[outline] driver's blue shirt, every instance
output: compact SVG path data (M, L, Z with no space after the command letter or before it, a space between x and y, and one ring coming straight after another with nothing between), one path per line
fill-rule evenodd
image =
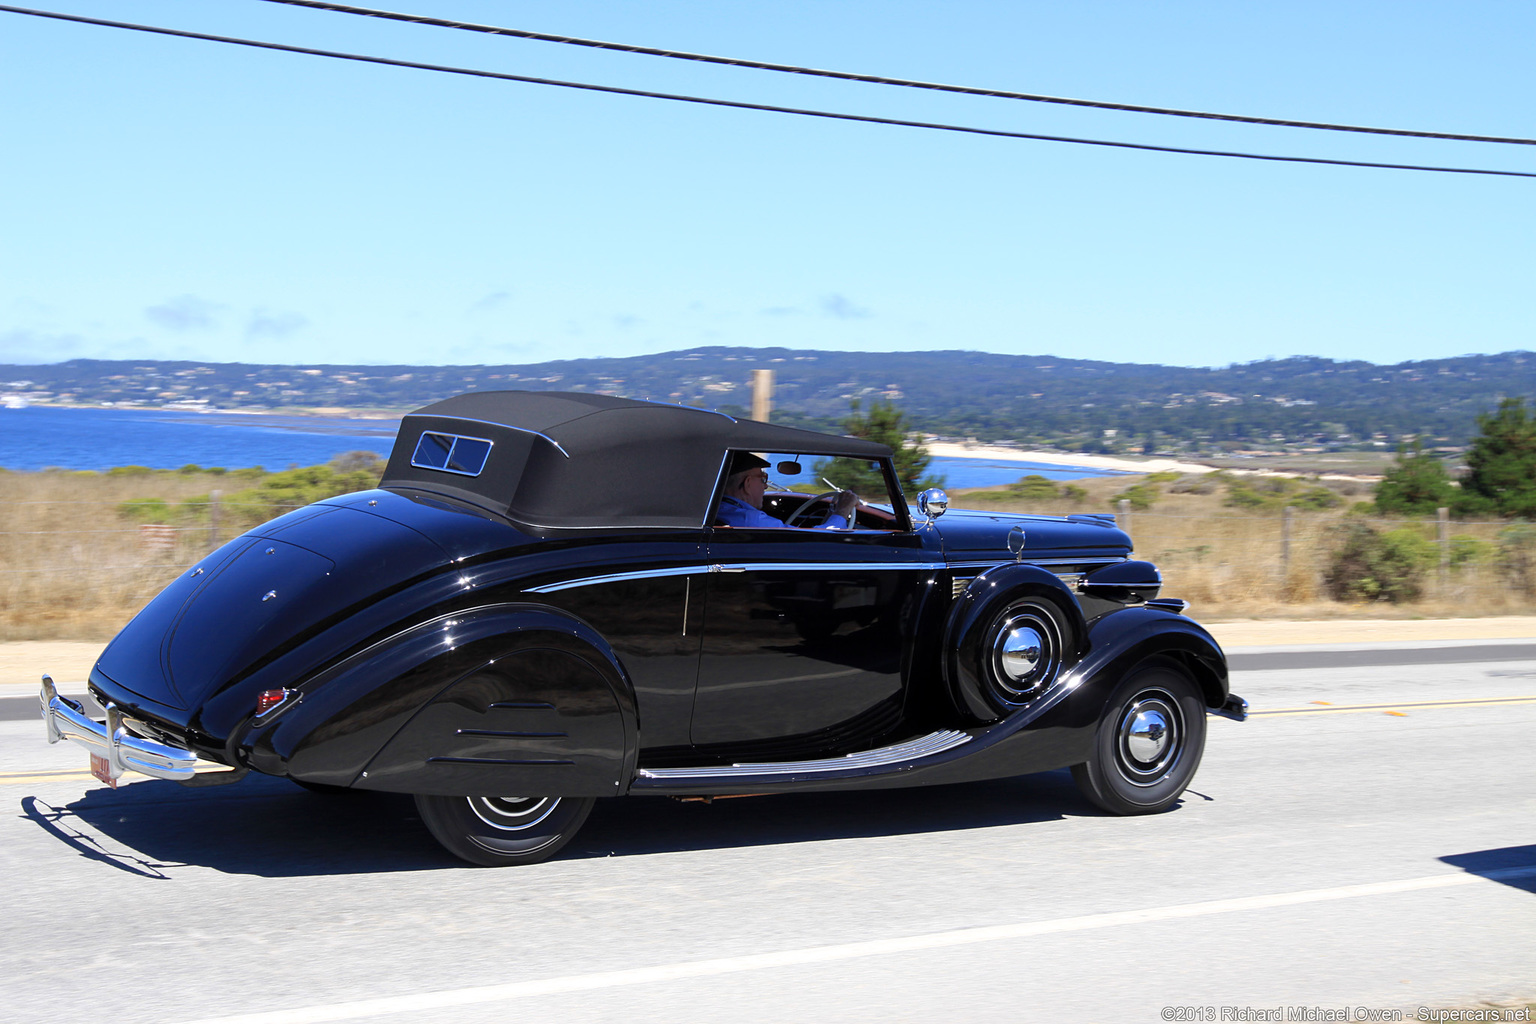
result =
M778 519L735 498L727 496L723 498L717 512L717 518L726 525L735 528L782 528L788 525ZM847 529L848 521L846 517L834 513L829 515L826 521L815 528L821 529Z

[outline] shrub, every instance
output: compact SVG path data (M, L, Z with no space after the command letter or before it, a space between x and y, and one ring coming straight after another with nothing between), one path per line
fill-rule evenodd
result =
M1336 492L1326 487L1315 486L1302 491L1294 496L1288 503L1297 507L1310 510L1324 510L1338 507L1343 504L1343 498Z
M1007 487L1010 496L1026 500L1052 500L1060 497L1061 493L1057 485L1046 477L1036 474L1030 474Z
M1287 504L1295 486L1294 480L1282 477L1227 477L1225 481L1228 491L1224 504L1238 508L1277 510Z
M1125 490L1112 496L1109 500L1112 507L1117 505L1120 500L1129 501L1132 511L1146 511L1150 509L1159 494L1158 488L1154 485L1143 482L1129 487Z
M253 525L320 500L377 486L382 466L379 462L379 472L369 469L356 469L344 472L327 465L294 468L269 475L256 486L233 493L226 499L236 520Z
M173 517L173 507L163 499L157 497L129 499L116 506L118 513L128 519L140 523L163 524L169 523Z
M1510 587L1528 596L1536 595L1536 525L1520 521L1500 531L1498 538L1498 552L1497 559L1501 574Z
M1357 521L1346 526L1344 540L1333 554L1324 575L1324 587L1333 598L1345 601L1376 601L1398 603L1416 600L1421 594L1423 577L1438 561L1436 546L1410 527L1381 534Z
M1204 495L1213 493L1220 482L1220 474L1213 473L1209 474L1192 474L1184 476L1169 487L1170 493Z
M1473 565L1493 561L1498 549L1496 545L1469 535L1455 535L1450 538L1448 557L1449 566L1454 570L1464 569Z

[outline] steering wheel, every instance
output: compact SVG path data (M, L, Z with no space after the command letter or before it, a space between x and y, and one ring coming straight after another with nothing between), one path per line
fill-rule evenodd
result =
M797 526L796 520L803 516L809 517L808 513L815 512L814 506L820 502L829 501L845 491L833 490L815 495L807 499L786 516L785 521L787 526ZM854 521L854 516L850 514L848 528L852 528ZM859 502L855 493L855 516ZM830 502L827 512L828 516L833 514Z

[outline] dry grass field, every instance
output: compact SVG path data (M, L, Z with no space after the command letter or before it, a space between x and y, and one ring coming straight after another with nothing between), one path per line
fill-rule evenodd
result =
M42 639L107 640L180 571L241 530L227 513L216 532L207 520L207 498L212 492L236 490L249 484L231 475L165 472L139 475L50 471L29 473L0 471L0 641ZM159 498L171 504L194 503L182 511L185 521L150 527L119 510L125 501Z
M175 575L258 518L283 511L277 505L235 507L228 497L252 483L231 473L0 473L0 640L107 640ZM1322 588L1323 575L1349 521L1348 504L1370 498L1365 484L1329 481L1345 505L1320 512L1298 508L1293 514L1288 567L1282 567L1279 509L1250 511L1228 506L1221 486L1206 493L1175 493L1195 480L1160 482L1149 510L1132 514L1128 523L1138 557L1156 562L1165 573L1164 594L1192 601L1191 613L1204 622L1241 619L1426 618L1522 614L1536 611L1536 600L1511 585L1497 545L1505 524L1451 524L1451 535L1480 542L1459 541L1465 561L1442 576L1432 567L1425 575L1423 597L1410 603L1332 602ZM1115 511L1114 497L1143 478L1121 477L1082 481L1077 497L1023 498L994 490L952 493L954 506L1056 514ZM159 499L168 504L157 527L121 510L125 502ZM1429 541L1435 537L1433 522L1410 524L1366 519L1378 531L1408 526ZM209 495L222 491L217 523L209 522Z
M1498 556L1499 540L1509 524L1451 522L1449 532L1462 561L1442 574L1436 565L1424 574L1422 598L1398 604L1381 601L1340 602L1330 598L1323 586L1326 571L1351 521L1361 521L1378 531L1409 530L1431 543L1437 535L1433 519L1409 521L1350 514L1350 506L1371 499L1369 484L1347 481L1307 481L1305 487L1325 486L1340 497L1339 507L1320 511L1296 507L1291 518L1288 559L1283 558L1282 509L1252 510L1229 506L1224 487L1214 483L1209 493L1178 493L1180 481L1162 483L1148 511L1134 512L1120 523L1131 534L1135 556L1158 564L1165 579L1163 594L1192 602L1191 614L1203 622L1240 619L1425 618L1526 614L1536 611L1536 596L1512 588ZM1075 499L1018 499L994 490L958 491L951 495L953 506L1051 514L1116 512L1115 496L1147 478L1119 477L1076 482L1084 495ZM1184 487L1199 479L1185 477Z

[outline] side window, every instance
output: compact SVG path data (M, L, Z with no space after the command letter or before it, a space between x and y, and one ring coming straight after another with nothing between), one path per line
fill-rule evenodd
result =
M727 473L726 488L714 520L716 527L747 528L776 528L782 526L806 529L900 530L905 520L893 502L881 463L853 458L778 452L736 453L729 465L742 468L736 473ZM854 507L845 492L854 492L860 503ZM848 521L842 514L845 505L852 510ZM732 490L733 480L740 486Z

